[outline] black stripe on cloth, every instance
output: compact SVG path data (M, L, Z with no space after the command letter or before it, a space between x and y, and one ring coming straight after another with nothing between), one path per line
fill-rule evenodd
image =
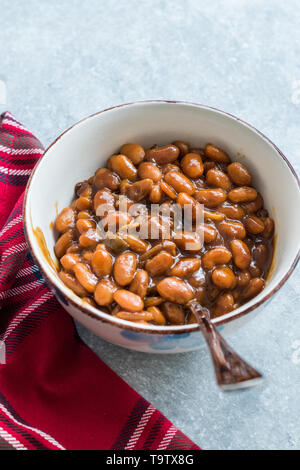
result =
M5 163L18 166L16 165L23 165L23 167L25 163L25 159L18 158L14 158L7 155L7 156L0 155L0 161ZM26 155L26 165L30 165L34 166L35 164L38 160L37 156L35 157L32 156L30 159L28 155ZM1 149L0 152L1 154Z
M14 175L0 172L0 181L1 183L5 183L9 185L18 186L24 186L26 185L29 178L30 174L26 175Z
M151 445L152 445L157 435L160 431L164 423L165 419L163 415L160 415L154 424L149 433L146 440L143 445L142 450L147 450L151 449Z
M5 450L15 450L15 448L5 440L4 439L0 437L0 451Z
M127 443L132 435L142 416L146 410L149 404L146 400L141 397L136 403L125 423L118 437L111 448L111 450L120 450L125 448Z

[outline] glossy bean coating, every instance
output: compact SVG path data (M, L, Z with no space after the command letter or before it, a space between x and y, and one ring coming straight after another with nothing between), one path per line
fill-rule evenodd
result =
M113 297L114 299L122 309L129 311L134 312L142 311L144 307L144 304L142 299L138 295L134 293L124 289L120 289L115 292Z
M137 264L137 259L136 255L130 252L126 252L118 256L114 264L113 272L115 281L121 286L125 286L131 283L133 279L136 270Z
M147 292L149 281L149 276L147 271L143 270L138 270L140 271L137 271L130 285L129 290L134 293L138 295L143 299L144 299L147 294Z
M92 201L90 197L86 197L80 196L76 201L75 205L77 210L81 211L83 210L87 210L91 209L92 205Z
M179 154L180 153L179 148L172 144L168 145L167 145L146 150L146 155L145 159L149 161L154 161L158 164L161 165L174 162L178 158Z
M243 240L246 236L246 231L244 225L240 222L233 221L229 220L231 221L222 221L218 224L218 228L220 232L224 237L231 238L237 238Z
M180 304L185 304L192 299L194 295L193 290L190 286L188 286L185 282L174 277L166 277L157 284L157 289L160 296L171 302L174 302Z
M106 168L101 168L96 171L94 178L94 183L97 189L100 189L107 188L112 191L117 191L119 188L120 184L120 180L119 176Z
M95 251L92 256L91 261L91 266L93 271L99 279L100 278L110 275L112 271L113 263L113 259L109 252L105 249L107 248L103 248Z
M156 164L155 164L151 162L143 162L139 165L138 170L138 174L139 178L143 179L148 178L152 180L152 181L156 183L161 180L162 176L162 172L161 171Z
M94 210L97 216L102 217L103 217L107 214L109 210L113 210L114 208L115 203L115 199L111 191L106 189L100 189L95 195L93 200L93 204Z
M264 230L262 234L264 238L269 239L273 235L274 231L274 222L271 218L267 217L264 221Z
M96 226L96 224L93 220L85 219L78 219L76 223L76 228L79 234L81 234L92 228L93 230Z
M147 197L151 191L153 186L153 182L151 178L147 178L138 181L128 186L125 193L128 198L135 202L138 202Z
M180 156L182 157L186 155L189 151L189 145L185 142L178 140L177 140L172 143L180 150Z
M228 313L233 310L234 304L234 298L232 294L230 293L223 293L217 298L215 306L213 309L213 313L214 317L222 315Z
M165 175L164 179L166 183L167 183L175 189L177 193L181 192L185 192L187 194L191 196L195 191L195 188L193 184L184 174L179 172L180 171L174 171L172 170Z
M171 324L180 325L184 324L185 315L182 306L172 302L163 302L165 303L161 304L161 308L164 314L167 319Z
M245 186L240 186L242 187L235 188L231 190L228 194L228 197L232 202L237 203L247 203L253 201L257 198L257 192L254 188Z
M219 188L208 188L206 189L201 189L195 192L194 196L196 200L200 203L205 205L206 207L211 208L216 207L221 204L227 199L227 195L223 189Z
M234 162L227 166L228 175L232 182L239 186L250 186L252 182L252 177L250 173L246 167L241 163L237 162Z
M88 291L80 284L73 274L62 271L59 271L59 276L63 283L69 288L77 295L80 297L83 297L88 295Z
M219 148L211 144L207 144L205 147L205 156L216 162L221 163L226 163L230 162L230 160L227 154Z
M148 322L152 320L153 319L153 315L152 313L148 311L134 312L123 311L119 311L115 316L118 318L129 321L140 322Z
M203 211L200 205L193 197L189 195L184 192L180 192L177 196L176 201L176 203L180 205L181 207L185 212L190 211L192 219L192 220L196 220L197 216L201 215Z
M65 232L64 232L58 239L55 245L54 252L55 250L55 255L59 258L60 258L65 254L68 247L70 246L74 239L74 232L73 230L69 230Z
M254 213L261 209L261 208L263 205L263 199L260 193L257 193L257 197L251 202L243 204L244 209L249 213Z
M172 276L176 276L181 278L185 278L199 269L201 264L201 260L198 258L181 258L170 271L170 275Z
M60 261L65 271L73 271L73 269L76 263L78 263L80 260L80 256L74 253L66 253L65 255L61 257Z
M222 204L222 205L218 207L218 211L224 214L227 218L231 219L240 220L245 216L245 210L240 205L236 204L231 204L227 202L226 202Z
M127 179L131 181L135 180L137 175L137 170L130 159L126 156L121 154L117 155L114 155L108 159L108 168L119 175L122 179Z
M215 241L217 237L218 232L217 232L216 228L208 224L200 224L197 229L197 233L201 236L204 241L204 243L211 243Z
M264 287L264 283L263 279L256 277L258 278L255 278L251 279L248 285L244 290L242 293L242 296L244 300L249 300L257 295L261 292Z
M55 221L55 227L58 231L62 233L71 228L74 226L75 218L75 214L73 209L69 207L65 207L60 213L57 217Z
M153 277L160 276L166 272L172 265L174 261L174 260L170 253L163 251L159 253L151 259L146 262L145 267L146 271L150 274L149 275Z
M147 308L147 311L151 313L152 315L152 321L154 324L161 325L165 325L166 323L166 319L165 317L159 308L155 306L152 306Z
M80 246L84 248L88 248L96 246L97 244L100 240L100 236L96 229L90 229L85 232L81 234L79 238L79 242Z
M149 199L152 204L159 204L162 199L163 192L159 184L154 184L149 195Z
M104 279L100 281L99 281L94 292L94 297L97 304L101 306L106 306L110 305L113 301L113 295L116 290L116 287L114 283L109 279Z
M232 270L227 266L225 267L216 268L213 272L212 275L212 281L218 288L222 290L225 289L233 289L236 285L236 278Z
M248 268L249 268L251 261L251 254L249 249L246 243L241 240L237 239L236 239L231 242L231 249L234 263L239 269L244 270Z
M246 229L248 233L254 234L258 234L264 231L265 226L263 220L262 220L258 217L256 215L252 215L247 217L244 219L244 224Z
M230 180L227 175L223 172L215 168L213 168L208 171L206 175L206 181L210 186L214 186L214 187L223 189L225 191L229 191L232 185Z
M175 199L177 195L175 190L174 189L174 188L164 181L161 181L160 183L160 187L163 192L171 199Z
M201 239L199 235L197 233L193 232L179 232L175 234L174 240L176 244L180 249L189 253L198 253L200 250L202 246Z
M224 264L228 264L230 261L232 256L230 251L227 248L223 247L218 247L210 250L202 256L202 265L204 269L210 270L214 268L215 266Z
M137 144L128 143L130 144L125 144L121 147L120 152L120 154L122 154L126 156L131 160L134 165L138 165L141 161L142 162L145 156L145 151L143 147Z
M244 270L242 271L238 271L236 272L237 282L238 286L243 287L245 287L249 282L251 278L250 272L248 270Z
M124 239L128 244L131 250L132 250L137 253L144 253L150 247L149 243L135 235L128 233L124 233L123 237Z
M253 258L256 264L259 268L261 271L265 271L266 267L267 267L268 255L268 250L267 246L263 243L258 243L253 250Z
M88 292L93 293L95 290L98 281L97 277L93 274L88 265L81 263L77 263L73 268L73 270L78 281Z
M182 159L180 163L182 170L188 177L193 178L198 178L203 175L204 169L204 168L201 156L195 153L187 153Z

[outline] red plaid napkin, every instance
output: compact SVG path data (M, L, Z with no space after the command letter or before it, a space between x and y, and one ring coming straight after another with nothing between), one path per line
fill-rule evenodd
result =
M82 341L78 335L71 317L62 309L45 283L27 248L23 232L22 211L23 193L29 176L35 164L44 152L40 142L9 113L4 113L0 122L0 339L0 449L117 449L135 450L140 449L200 449L154 407L145 400L101 361Z

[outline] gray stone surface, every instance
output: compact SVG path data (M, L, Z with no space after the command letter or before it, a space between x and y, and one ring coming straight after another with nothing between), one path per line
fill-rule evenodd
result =
M63 130L81 118L105 107L140 99L183 99L211 105L235 114L256 126L275 142L297 168L300 160L300 46L299 35L300 13L298 0L217 0L208 2L204 0L110 0L105 2L74 0L0 0L0 78L7 86L7 106L24 124L35 132L46 146ZM299 269L260 316L232 339L232 345L255 366L263 370L266 380L263 387L232 394L222 394L215 385L208 352L203 351L180 355L159 357L130 352L106 343L79 327L82 337L104 361L202 447L209 449L300 449L299 399L300 377Z

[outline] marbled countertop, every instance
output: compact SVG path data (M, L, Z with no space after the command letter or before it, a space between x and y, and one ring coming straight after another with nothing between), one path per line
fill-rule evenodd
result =
M216 0L209 2L201 0L110 0L106 2L74 0L0 0L0 107L9 109L47 145L63 130L81 118L112 105L143 99L174 99L198 102L216 107L237 115L255 126L271 138L288 157L297 170L300 160L300 9L298 0ZM300 449L299 399L300 379L300 319L299 304L300 278L298 270L259 317L259 322L252 321L232 338L231 343L250 363L262 370L266 378L263 386L237 393L223 394L215 385L209 356L206 350L181 355L157 356L131 352L106 343L79 325L81 336L106 363L156 406L184 432L205 449ZM3 103L5 96L3 83L6 88L7 104Z

